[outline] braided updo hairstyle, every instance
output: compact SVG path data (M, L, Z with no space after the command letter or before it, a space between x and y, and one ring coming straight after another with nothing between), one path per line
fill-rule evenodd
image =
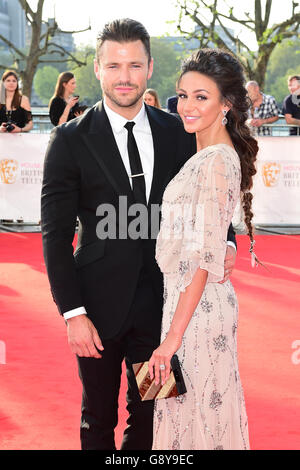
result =
M230 136L235 149L240 158L242 178L241 182L242 200L242 206L244 210L245 218L245 222L251 242L251 249L253 245L253 231L252 222L253 214L251 209L253 196L250 191L253 185L253 177L256 173L255 163L258 150L258 146L257 142L251 135L250 129L246 124L250 103L245 86L245 80L242 67L238 60L225 50L217 49L201 49L183 62L181 74L177 83L179 83L183 75L188 72L198 72L210 78L216 83L224 103L231 106L229 111L226 116L227 120L226 128Z

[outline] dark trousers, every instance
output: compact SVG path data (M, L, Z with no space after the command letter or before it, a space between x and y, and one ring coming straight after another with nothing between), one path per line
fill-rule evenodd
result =
M152 446L153 434L153 401L141 402L139 394L131 364L147 360L151 357L153 350L157 348L160 342L160 334L162 310L161 300L156 298L148 276L143 272L140 277L133 302L126 323L115 338L103 341L104 351L101 359L87 358L78 357L79 375L83 385L81 426L80 431L82 450L115 450L114 430L118 422L118 401L123 359L126 363L128 387L127 396L127 408L129 415L122 443L121 450L150 450ZM104 314L109 315L109 310Z

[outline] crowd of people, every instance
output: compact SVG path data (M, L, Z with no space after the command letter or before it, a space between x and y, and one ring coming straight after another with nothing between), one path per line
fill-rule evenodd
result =
M249 118L248 122L250 126L256 130L256 135L271 135L271 128L269 125L274 123L279 120L280 111L279 107L274 97L270 95L267 95L260 90L259 84L255 81L249 81L246 86L251 103L248 113L249 113ZM288 76L288 87L290 94L283 99L282 112L288 125L300 126L300 76L298 75ZM296 127L290 127L290 135L300 135Z
M285 97L281 109L275 98L262 92L259 85L256 81L249 81L246 86L250 100L248 125L252 128L254 135L263 136L272 136L271 124L277 122L281 113L285 118L286 124L292 126L289 131L290 135L300 135L300 75L293 75L288 77L288 87L290 94ZM7 133L30 132L33 127L33 122L29 98L22 94L19 88L19 79L17 73L11 70L6 70L2 76L0 87L0 133ZM82 114L88 107L79 103L79 95L75 95L76 85L76 79L73 73L67 71L60 74L57 80L54 93L49 103L49 118L54 127L69 121ZM145 91L143 99L147 105L162 109L160 99L156 90L149 88ZM169 113L178 115L177 110L177 96L172 96L167 99L166 109Z

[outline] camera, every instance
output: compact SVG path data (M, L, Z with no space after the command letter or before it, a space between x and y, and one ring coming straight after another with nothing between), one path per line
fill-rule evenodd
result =
M7 132L11 132L13 131L16 124L13 121L9 120L9 122L8 120L6 124L5 128L6 126L6 130Z

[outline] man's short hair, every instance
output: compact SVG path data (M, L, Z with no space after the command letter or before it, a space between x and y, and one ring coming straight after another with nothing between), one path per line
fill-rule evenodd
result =
M292 75L288 77L288 82L289 82L295 79L296 80L300 83L300 75Z
M254 87L259 87L259 85L257 81L251 80L252 81L248 81L246 84L246 90L249 86Z
M96 55L97 61L99 61L100 50L104 42L108 40L122 43L127 42L131 42L141 40L145 48L146 53L148 57L149 64L151 60L150 37L145 27L140 23L134 20L127 18L123 19L118 19L108 23L104 26L103 30L99 33L97 38Z

